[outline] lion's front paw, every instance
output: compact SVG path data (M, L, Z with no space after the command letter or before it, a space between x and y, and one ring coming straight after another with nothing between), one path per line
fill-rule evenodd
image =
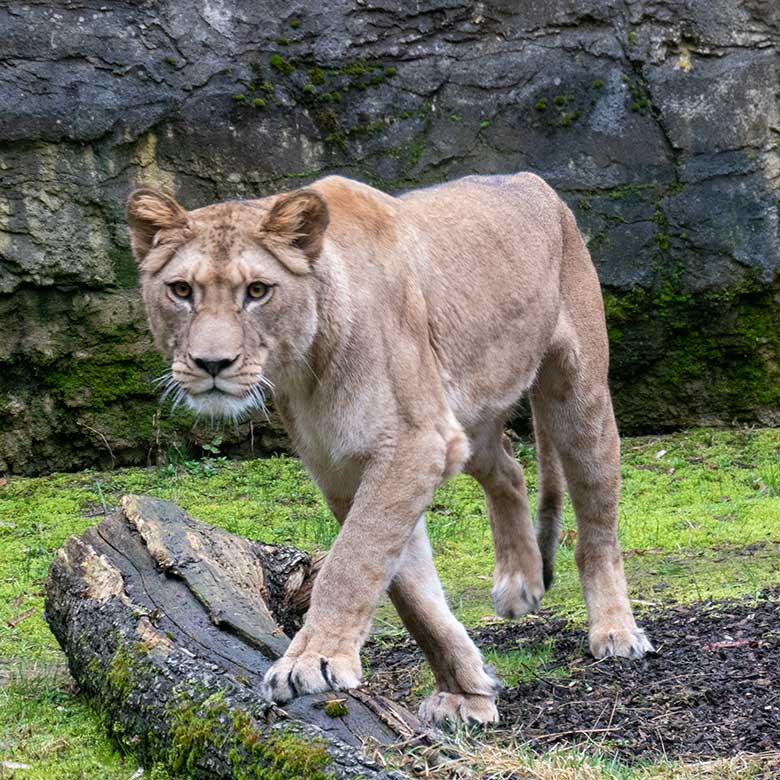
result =
M340 654L328 657L312 652L305 652L297 656L283 656L266 673L264 680L267 697L278 703L284 703L302 695L318 693L328 690L344 690L358 687L361 679L361 668L359 658Z
M632 659L642 658L646 653L655 651L643 629L634 626L627 628L593 628L590 633L589 642L592 655L598 659L614 656Z
M504 618L515 619L537 608L545 591L541 570L530 581L520 573L505 575L496 575L492 592L495 610L497 614Z
M453 726L460 723L472 726L481 726L498 723L498 714L495 695L464 694L439 691L423 701L419 709L419 717L423 720L437 726Z

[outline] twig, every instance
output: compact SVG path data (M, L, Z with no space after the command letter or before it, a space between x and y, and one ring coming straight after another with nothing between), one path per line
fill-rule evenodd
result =
M81 426L90 431L98 435L103 441L110 455L112 461L111 468L113 469L116 464L116 459L113 452L111 447L106 437L103 433L96 429L80 421Z
M8 627L14 628L20 623L28 618L32 616L36 613L36 608L33 607L23 612L8 620L7 623Z

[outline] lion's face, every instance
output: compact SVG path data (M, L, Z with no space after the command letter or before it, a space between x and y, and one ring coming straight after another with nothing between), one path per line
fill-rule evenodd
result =
M188 213L167 195L142 189L129 196L128 214L133 250L141 266L143 296L157 347L170 362L170 370L161 380L167 393L199 413L235 418L255 407L263 407L265 394L284 373L285 366L295 363L306 353L316 333L318 283L311 271L320 251L328 214L324 203L316 193L303 190L280 196L272 202L230 203L216 205Z

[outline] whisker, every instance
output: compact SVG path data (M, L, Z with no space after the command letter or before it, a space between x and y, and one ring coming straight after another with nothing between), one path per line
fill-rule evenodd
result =
M187 396L187 393L181 385L177 384L174 393L171 410L172 412L184 401Z
M313 369L309 362L303 353L298 348L293 345L293 349L294 349L298 356L315 379L319 385L321 384L321 380Z
M273 393L275 390L275 386L273 382L268 378L261 374L258 381L258 383L266 387Z
M250 396L253 402L253 406L261 411L267 422L270 424L270 420L264 394L261 386L258 384L252 386L250 390ZM261 383L264 378L261 377Z

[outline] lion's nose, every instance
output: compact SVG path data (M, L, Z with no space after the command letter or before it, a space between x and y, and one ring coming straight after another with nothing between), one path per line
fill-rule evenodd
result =
M225 369L234 364L238 356L231 359L226 358L218 359L211 359L197 358L191 356L194 363L200 368L209 374L213 377L216 377Z

